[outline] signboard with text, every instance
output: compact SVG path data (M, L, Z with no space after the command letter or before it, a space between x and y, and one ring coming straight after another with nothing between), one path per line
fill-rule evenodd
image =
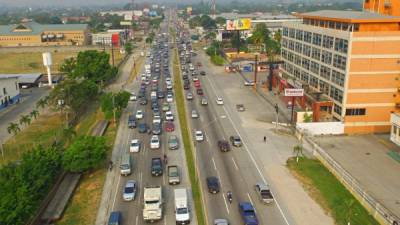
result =
M304 89L292 88L285 88L284 92L284 96L289 97L300 97L304 95Z
M237 30L247 30L251 29L251 19L247 18L241 18L243 19L227 20L226 21L226 30L230 31Z

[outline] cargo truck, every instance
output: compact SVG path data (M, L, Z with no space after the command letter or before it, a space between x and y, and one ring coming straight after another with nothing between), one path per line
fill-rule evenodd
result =
M143 219L147 222L152 222L163 219L162 218L163 209L162 206L163 202L162 193L162 187L160 186L146 186L144 189L144 202L143 215Z
M190 222L190 216L188 204L187 191L185 188L174 189L175 205L175 211L176 223L177 225L184 224L189 224Z

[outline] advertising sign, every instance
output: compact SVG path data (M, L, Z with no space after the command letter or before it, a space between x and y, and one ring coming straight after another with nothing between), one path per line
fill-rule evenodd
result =
M227 20L226 23L226 30L231 30L229 31L236 30L249 30L251 27L251 19L247 18L243 18L241 19L231 20Z
M290 88L285 88L285 90L283 91L285 91L284 95L288 97L300 97L304 95L304 89Z
M132 22L130 21L120 21L120 25L123 26L131 26L132 24Z

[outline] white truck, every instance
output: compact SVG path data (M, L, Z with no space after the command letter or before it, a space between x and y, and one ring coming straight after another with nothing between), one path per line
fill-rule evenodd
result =
M162 218L162 213L163 209L162 206L163 202L162 193L162 187L160 186L148 186L144 188L144 200L143 217L146 222L152 222L163 219Z
M174 189L175 205L175 213L176 223L177 225L184 224L189 224L190 222L190 216L188 204L187 190L184 188Z
M147 73L151 73L151 65L150 64L146 64L145 67L146 74Z

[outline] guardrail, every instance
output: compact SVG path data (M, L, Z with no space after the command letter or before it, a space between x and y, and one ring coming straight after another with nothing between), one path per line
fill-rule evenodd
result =
M365 208L380 224L393 225L398 225L400 222L400 218L393 214L390 210L386 208L368 193L365 190L358 181L354 178L338 163L327 153L312 140L307 137L303 139L312 146L313 151L313 155L324 164L326 168L334 174L337 178L358 200Z

